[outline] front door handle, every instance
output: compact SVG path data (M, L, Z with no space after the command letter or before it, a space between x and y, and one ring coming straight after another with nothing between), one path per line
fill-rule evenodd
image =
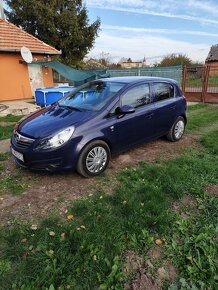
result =
M149 118L147 119L153 118L151 117L155 114L154 113L150 113L152 112L145 114L145 118Z

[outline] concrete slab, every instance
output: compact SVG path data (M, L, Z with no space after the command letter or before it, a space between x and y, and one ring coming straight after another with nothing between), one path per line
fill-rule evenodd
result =
M5 153L10 151L10 139L5 139L7 140L0 140L0 153Z
M189 102L188 100L187 105L189 106L196 105L200 103L201 102Z
M35 101L32 99L30 100L25 100L9 101L1 102L0 105L0 116L5 116L10 114L17 115L26 115L40 109L40 107L32 103L29 103Z

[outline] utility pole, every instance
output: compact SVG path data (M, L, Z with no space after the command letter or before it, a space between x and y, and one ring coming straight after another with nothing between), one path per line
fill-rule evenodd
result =
M0 0L0 18L1 18L5 19L4 12L3 4L2 0Z

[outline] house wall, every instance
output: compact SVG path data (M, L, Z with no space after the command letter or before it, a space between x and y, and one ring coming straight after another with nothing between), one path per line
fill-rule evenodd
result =
M26 63L19 63L22 59L20 53L14 53L0 52L0 101L16 100L23 99L29 99L33 97L32 95L28 71L28 67ZM44 86L53 86L53 81L52 70L49 68L42 68L43 80ZM39 60L44 57L41 55L33 55L33 58Z
M141 62L122 62L121 65L122 68L128 68L126 69L133 68L142 68L143 67L143 63Z
M218 61L215 61L211 62L206 62L206 65L210 66L210 70L209 75L210 77L217 76L218 76Z
M215 62L206 62L205 64L211 67L217 67L218 65L218 61L213 61Z

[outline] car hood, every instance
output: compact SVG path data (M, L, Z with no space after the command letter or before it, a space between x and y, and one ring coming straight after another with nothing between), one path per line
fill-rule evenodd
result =
M35 138L43 138L49 136L66 128L73 125L77 124L81 124L86 121L90 119L95 116L97 112L83 111L82 112L69 109L57 105L42 109L32 114L22 121L18 126L17 131L22 134L22 133L28 136Z

